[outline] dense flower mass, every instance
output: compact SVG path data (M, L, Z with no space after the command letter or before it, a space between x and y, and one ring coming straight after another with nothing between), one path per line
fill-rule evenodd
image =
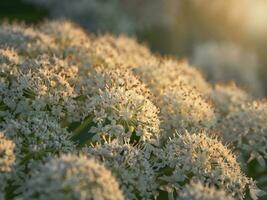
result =
M7 47L11 48L15 50L19 53L22 58L25 56L26 57L34 57L48 51L52 48L54 43L52 38L35 29L31 27L26 27L26 25L18 24L1 24L0 31L0 45L1 49Z
M170 58L160 58L156 59L151 59L150 63L144 64L140 67L136 66L134 70L135 74L137 74L143 82L147 84L151 91L157 95L163 91L163 90L171 85L182 82L187 85L189 85L204 94L209 93L210 87L208 83L204 79L200 72L196 68L190 67L188 63L184 61L178 61L174 59Z
M114 137L118 139L127 140L133 139L138 141L140 140L144 141L149 139L156 138L159 133L159 121L157 115L157 108L147 99L143 96L136 93L130 90L128 91L123 88L107 88L103 91L99 91L99 95L94 96L90 99L93 111L94 118L91 120L98 125L92 127L90 130L91 133L96 134L93 138L93 140L98 140L99 136L102 136L107 133L110 138Z
M0 28L0 197L7 200L62 199L76 200L97 199L103 200L116 199L138 200L183 198L188 199L215 199L219 195L225 195L225 199L244 199L249 188L252 198L256 199L258 193L253 181L244 175L233 153L217 139L206 135L214 131L221 133L225 142L233 142L233 148L262 162L266 160L266 138L265 134L266 106L265 102L255 102L246 107L252 96L234 85L218 85L214 87L208 83L197 69L188 65L187 61L178 61L174 58L167 58L154 55L149 49L126 36L94 35L87 32L70 22L64 21L48 21L35 27L29 27L25 25L4 23Z
M219 190L214 187L205 186L201 183L199 182L193 183L195 182L192 182L186 186L182 191L178 199L181 200L234 200L234 198L226 194L226 192L222 190Z
M115 142L109 143L102 145L97 145L92 148L87 149L89 155L93 155L105 164L109 168L112 170L118 179L125 194L126 199L143 199L141 200L150 199L154 199L158 194L157 190L159 186L156 180L156 174L152 167L151 162L150 164L149 160L151 156L150 153L151 149L147 147L144 149L140 147L136 148L128 144L121 145Z
M188 87L182 83L178 84L164 90L164 91L158 102L160 109L160 117L162 121L162 127L165 132L165 136L169 136L175 130L182 131L187 130L192 131L211 127L216 121L215 113L213 108L211 104L203 98L199 92L193 88Z
M167 142L165 149L160 154L160 162L162 166L159 165L161 175L160 179L164 180L166 185L174 189L178 189L190 180L198 181L223 189L236 198L243 199L244 193L249 186L250 180L242 173L239 165L235 157L230 150L226 148L223 144L216 139L209 137L203 132L196 134L191 134L187 132L185 134L177 136Z
M246 157L248 157L248 161L253 161L251 160L257 159L264 167L266 163L267 154L266 150L267 146L267 122L266 124L267 116L267 103L264 101L254 101L243 105L239 110L232 112L221 121L217 126L218 130L222 133L224 140L229 143L234 143L238 151Z
M64 128L60 126L61 119L65 118L67 113L62 110L70 110L73 103L70 98L73 97L73 89L70 84L71 77L75 76L76 68L66 65L62 60L46 56L35 59L22 59L18 61L13 57L17 58L20 54L16 55L6 50L5 52L8 60L10 60L11 64L3 63L1 65L0 93L1 111L0 129L5 131L7 136L13 139L16 144L16 152L19 152L18 157L30 157L34 154L56 152L66 149L67 150L71 149L74 145L69 139L71 134Z
M113 200L123 200L124 198L117 182L106 168L96 162L92 159L89 159L82 155L78 156L69 154L65 155L62 155L58 158L53 158L45 164L42 164L33 171L32 177L27 180L25 184L25 190L20 198L25 200L32 199L40 200L47 199L56 200L60 199L73 200L90 200L94 199Z
M240 108L244 103L249 102L252 98L250 94L249 94L245 91L239 88L232 81L232 83L225 85L227 84L216 84L210 95L210 97L215 106L218 115L224 116L236 110L240 109Z

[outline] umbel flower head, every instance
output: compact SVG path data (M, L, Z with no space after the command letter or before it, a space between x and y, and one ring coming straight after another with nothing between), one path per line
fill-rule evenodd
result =
M247 92L237 87L235 83L233 82L232 82L228 84L216 84L210 95L212 102L213 102L217 112L220 117L223 117L230 113L240 109L241 105L251 100L252 98Z
M79 67L88 68L92 70L93 66L91 66L92 63L90 57L89 50L92 46L92 40L96 38L87 33L81 28L69 21L61 20L55 21L47 21L39 26L37 30L49 37L53 38L54 45L51 50L53 54L62 59L63 59L69 63L79 66Z
M53 38L50 37L31 27L27 27L26 25L13 23L14 24L2 23L0 29L0 47L3 48L8 48L6 47L12 48L18 52L19 52L21 56L29 57L33 58L43 53L47 53L51 51L49 50L54 48L54 42Z
M224 118L217 124L217 128L223 136L225 142L229 143L233 143L235 148L248 160L246 161L251 161L256 159L261 165L265 166L267 157L267 151L266 153L267 143L267 101L254 101L249 103L242 106L240 110L234 111Z
M136 66L133 70L136 75L146 84L153 93L157 96L163 92L166 88L181 82L184 84L196 89L199 93L208 94L211 89L210 85L206 82L201 73L196 69L192 67L185 61L178 61L172 58L162 58L158 57L153 59L150 59L150 63L141 65L140 67Z
M158 101L158 105L160 109L160 118L162 122L161 127L164 131L165 137L169 137L171 133L175 130L179 132L186 130L198 130L204 128L208 128L212 126L216 121L215 113L213 108L210 103L203 98L202 95L193 88L189 87L181 82L173 87L166 88Z
M190 184L186 185L183 189L179 194L179 198L176 200L234 200L234 198L226 193L224 190L219 190L215 187L213 186L209 187L208 185L204 185L200 182L195 182L191 181Z
M90 107L94 116L92 120L96 125L91 127L89 132L97 134L93 138L93 140L99 140L99 137L107 135L112 138L116 138L120 140L137 140L146 141L157 137L159 133L159 120L157 115L158 111L151 101L150 101L143 96L139 94L132 90L126 90L122 87L120 88L106 88L104 91L100 91L99 94L91 98L91 103Z
M41 24L38 28L39 31L44 34L54 39L54 41L57 47L63 51L64 48L73 47L81 47L84 45L86 46L90 41L90 36L81 28L75 24L69 21L63 20L57 20L55 21L47 21Z
M1 64L0 93L0 129L5 130L7 137L12 138L16 145L16 152L19 152L19 158L26 157L31 159L32 154L38 153L45 154L72 148L74 145L70 140L70 133L60 126L61 120L65 119L67 113L72 111L74 103L72 99L74 95L71 82L72 76L75 76L76 68L69 66L63 61L59 59L44 56L34 59L27 59L18 63L8 64Z
M93 159L89 159L83 155L78 156L70 154L66 154L57 158L53 158L44 164L41 163L34 171L29 179L25 183L25 187L20 199L28 200L29 199L42 200L47 199L56 200L60 199L73 200L90 200L94 199L111 200L123 200L124 198L117 182L110 172L103 166L99 164Z
M155 199L158 194L158 189L159 185L156 181L156 175L149 160L151 155L151 150L150 146L145 147L137 146L133 147L132 145L126 143L124 144L120 144L116 141L108 141L102 145L98 144L92 147L85 149L88 154L92 155L102 162L108 168L112 171L117 178L125 195L125 198L130 200L143 199L141 200L151 199Z
M132 68L141 66L151 62L151 59L153 62L154 57L150 51L145 45L141 45L137 43L136 39L132 38L122 35L116 37L109 35L104 35L96 38L92 42L91 48L89 49L89 53L92 64L96 65L101 63L110 68L116 68L120 65L120 68Z
M158 179L165 181L167 188L174 188L178 189L190 180L196 181L225 190L229 194L238 199L243 199L247 190L250 185L250 181L242 172L236 158L229 149L228 149L220 142L215 138L208 137L205 132L191 134L187 132L181 135L177 135L167 143L165 148L162 150L162 154L158 153L161 157L160 162L164 167L158 171L162 176Z
M95 35L86 33L84 30L78 27L74 24L68 21L59 20L57 21L47 22L41 25L39 29L44 34L50 37L54 38L55 48L52 49L58 57L63 57L69 61L78 65L84 68L92 68L92 66L105 66L105 68L130 68L143 65L147 63L154 58L154 57L148 48L143 45L137 43L136 39L128 37L124 35L114 36L108 34L96 37Z
M80 143L93 142L93 143L102 141L104 136L105 138L116 139L122 142L125 141L129 141L134 143L140 141L151 141L157 138L159 134L159 128L158 109L150 100L151 95L145 87L130 71L122 69L112 70L107 69L105 70L100 70L93 76L89 77L83 76L84 79L78 80L80 89L80 93L82 98L78 99L79 109L77 113L83 117L72 129L75 135L74 138L78 140Z

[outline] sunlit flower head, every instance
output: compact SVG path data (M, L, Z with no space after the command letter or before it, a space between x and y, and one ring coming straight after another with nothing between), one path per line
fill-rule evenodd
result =
M50 37L33 28L27 26L22 24L18 24L12 23L14 24L2 23L0 29L0 46L1 48L5 48L7 47L12 48L18 52L23 56L31 57L35 57L42 53L47 52L49 52L50 48L53 48L54 44L53 38Z
M124 198L117 182L110 172L106 168L99 164L94 159L89 159L83 155L78 156L69 154L65 155L62 155L58 158L54 158L44 164L42 164L34 170L31 177L25 182L25 189L21 195L21 199L47 199L56 200L60 199L75 200L89 200L93 199L114 200L123 200Z
M240 109L241 105L247 102L253 98L245 91L239 88L233 82L229 84L216 84L214 88L211 93L211 99L214 104L214 106L219 115L224 116L238 109Z
M134 200L135 199L154 199L158 194L158 189L159 185L156 181L156 175L149 160L150 158L150 153L151 149L147 148L135 147L126 143L124 144L119 144L115 141L113 142L107 142L101 145L97 145L91 148L87 149L88 155L94 155L98 159L104 163L114 174L117 178L125 195L126 199Z
M232 112L227 116L220 121L217 126L218 131L220 131L223 136L224 140L228 143L233 143L238 151L246 157L250 161L255 159L259 161L263 166L266 164L267 155L266 151L267 143L267 126L266 122L267 118L267 105L266 101L256 101L243 105L239 110Z
M177 83L183 82L185 84L196 89L201 93L205 94L209 93L210 89L211 89L209 85L205 80L200 72L196 69L192 67L185 61L177 61L176 59L168 58L158 58L150 61L152 62L139 67L137 66L134 70L135 74L148 86L155 95L158 95L168 87Z
M197 181L222 189L236 198L243 199L247 189L250 185L250 180L242 173L238 162L232 152L219 141L216 138L208 137L205 132L195 133L191 134L187 132L181 135L177 135L167 143L165 148L162 152L161 162L166 166L159 170L159 172L163 176L159 178L165 181L166 185L169 187L178 189L190 180Z
M211 127L216 121L214 109L211 104L207 101L203 97L200 93L193 88L188 87L181 83L166 89L163 93L158 102L160 108L160 112L161 126L164 131L168 135L165 135L169 137L171 133L175 130L179 131L178 132L186 130L197 130Z
M107 87L100 91L90 99L90 102L88 102L87 108L89 112L88 117L89 120L87 124L91 124L87 134L91 134L92 140L90 141L101 141L103 137L107 138L116 139L122 141L126 140L131 142L146 141L150 141L157 138L159 133L159 127L158 110L152 102L144 96L137 93L134 89L128 90L124 87Z

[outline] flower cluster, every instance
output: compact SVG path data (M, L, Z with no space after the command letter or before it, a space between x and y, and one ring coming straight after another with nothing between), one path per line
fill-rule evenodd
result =
M179 132L183 132L185 130L191 131L198 130L205 128L210 128L216 121L215 113L213 108L211 104L203 98L201 94L193 88L187 87L187 85L181 83L166 89L165 90L160 98L159 102L160 112L160 118L162 121L161 125L165 132L165 136L169 137L175 129Z
M183 82L185 84L190 86L200 92L204 94L209 93L210 89L210 85L205 80L202 75L197 69L192 67L185 61L178 61L172 58L159 58L155 59L150 59L150 63L144 64L141 66L135 66L134 73L139 76L142 81L147 84L151 91L157 95L163 91L168 87L177 83Z
M23 59L24 55L26 57L35 57L45 52L49 52L52 47L53 49L53 43L54 45L53 39L47 35L42 33L42 32L30 27L26 27L26 25L18 24L9 24L3 23L5 24L1 24L0 31L0 45L1 49L7 47L11 48L15 50L20 54Z
M152 164L150 163L151 153L150 153L152 148L147 147L143 148L139 147L134 147L129 144L125 143L124 145L119 144L116 142L107 142L102 145L96 145L92 148L85 149L87 153L94 156L105 164L109 168L110 168L117 178L120 183L125 195L126 199L143 199L141 200L150 199L155 199L158 195L158 189L159 185L156 181L156 174L152 167Z
M223 116L224 116L241 108L242 104L244 104L252 99L251 95L245 91L237 87L235 83L231 82L230 84L216 84L210 95L210 97L215 106L218 115Z
M138 140L144 141L152 139L153 137L156 138L159 133L159 120L157 114L157 108L147 99L143 96L138 94L131 90L128 91L123 88L107 88L103 91L99 91L99 95L94 96L90 99L91 101L89 106L92 110L94 116L92 120L96 125L91 127L90 132L95 135L92 140L99 140L99 133L102 137L106 134L108 134L110 138L114 137L120 140L130 139L140 141Z
M221 120L221 122L217 124L217 128L221 133L225 141L229 143L233 143L236 149L247 158L247 161L251 161L255 159L262 165L265 166L266 162L267 154L266 150L267 146L267 126L266 122L267 118L267 103L264 101L254 101L243 105L239 110L231 112L231 113Z
M224 190L236 198L243 199L245 191L247 190L250 185L250 180L242 173L238 162L232 152L228 149L219 141L215 138L209 137L203 132L191 134L187 132L181 135L178 135L174 138L168 141L161 153L158 152L160 164L157 164L161 175L160 179L164 181L165 187L174 190L178 190L186 183L191 180L195 181L199 181Z
M217 85L213 88L203 77L200 72L184 61L156 56L145 47L128 37L106 35L98 36L88 33L74 24L66 21L47 22L35 27L17 24L3 24L0 28L0 132L0 168L1 175L0 198L9 200L60 199L101 199L105 200L114 199L141 200L174 198L205 199L214 198L218 195L225 195L222 190L231 196L225 198L244 199L249 188L254 200L257 195L253 181L243 174L234 154L217 139L207 135L217 128L222 132L223 139L227 141L227 135L234 134L234 148L251 154L253 158L259 155L266 160L265 124L266 103L258 102L246 107L244 104L251 100L250 95L233 85L227 86ZM186 185L191 181L199 181L198 186ZM199 196L199 191L207 191L207 196Z
M47 199L56 200L60 199L73 200L89 200L93 199L114 200L123 200L124 198L122 192L120 191L118 183L112 175L110 171L92 159L89 159L83 155L77 156L69 154L62 155L58 158L54 158L39 166L32 172L32 176L26 181L22 195L18 199L26 200L31 199L42 200Z

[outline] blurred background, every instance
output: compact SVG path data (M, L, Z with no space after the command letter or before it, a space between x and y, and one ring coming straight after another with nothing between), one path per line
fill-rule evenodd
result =
M241 87L249 91L257 97L266 96L267 90L267 0L155 0L0 0L0 20L17 21L24 21L25 23L34 24L39 23L46 19L56 19L61 18L71 20L80 25L90 32L98 33L109 32L116 34L122 33L136 37L141 42L145 43L153 52L165 55L173 55L180 59L187 59L193 65L199 68L203 73L206 78L212 82L227 82L233 80Z

